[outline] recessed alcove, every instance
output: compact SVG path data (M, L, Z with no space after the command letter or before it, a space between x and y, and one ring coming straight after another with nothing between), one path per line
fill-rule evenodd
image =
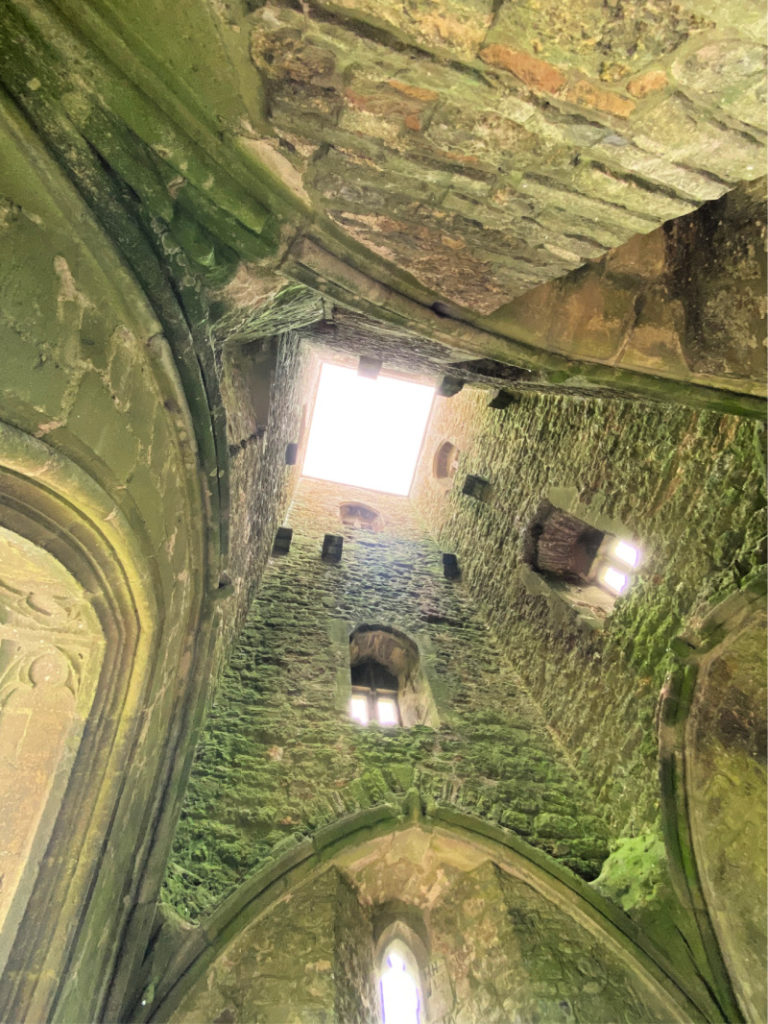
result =
M392 685L382 683L382 691L386 690L385 700L396 700L398 722L405 727L416 725L428 725L436 728L439 723L437 711L428 682L420 663L419 649L415 642L403 633L389 626L373 625L361 625L354 630L350 637L349 653L354 699L356 677L359 683L364 674L373 678L376 666L384 669L388 680L392 680ZM373 713L369 713L365 721L375 720ZM398 724L388 720L385 724ZM375 695L369 699L376 701Z
M0 526L0 766L0 819L3 823L0 856L0 934L0 969L10 949L6 944L22 916L34 884L40 862L53 829L96 688L106 640L85 590L59 562L40 546Z
M457 446L450 441L444 440L439 446L435 452L432 469L435 480L448 491L451 486L458 467L460 452Z
M547 580L554 590L578 611L601 620L613 609L617 597L627 590L639 565L641 556L638 544L598 528L544 499L524 535L522 561Z
M376 532L380 532L384 527L384 520L379 511L372 507L361 502L350 502L343 502L339 508L339 516L343 524L352 528Z

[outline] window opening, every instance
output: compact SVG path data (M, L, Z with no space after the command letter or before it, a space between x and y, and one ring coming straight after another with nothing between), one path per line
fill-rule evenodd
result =
M379 374L376 379L358 375L354 369L332 364L322 364L303 468L304 476L401 495L409 493L434 395L434 388L410 381Z
M371 659L367 659L351 667L352 683L352 695L350 701L350 717L364 726L374 721L383 726L396 726L400 724L400 717L397 697L398 679L382 665Z
M361 724L377 723L383 726L400 725L407 728L416 725L426 725L436 729L439 724L437 710L427 678L421 665L418 647L408 636L388 626L382 625L361 625L351 633L349 648L351 690L348 706L350 718Z
M422 1007L423 1001L414 956L400 939L388 945L385 951L380 976L380 992L384 1024L423 1024Z
M545 501L540 506L525 539L523 559L540 573L578 587L582 595L590 587L594 598L587 603L602 604L605 610L610 610L616 597L627 590L641 561L640 547L633 542L602 531Z
M459 450L453 443L446 441L440 445L435 454L433 462L433 473L434 477L449 486L458 469Z

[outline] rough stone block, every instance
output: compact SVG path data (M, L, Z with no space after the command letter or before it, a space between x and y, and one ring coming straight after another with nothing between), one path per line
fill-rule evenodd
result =
M442 380L437 389L437 394L442 397L451 397L459 393L463 387L464 381L455 377L445 376Z
M382 360L371 357L361 356L358 365L358 375L370 379L376 379L381 371L382 365Z
M488 408L501 410L506 408L517 400L515 395L507 391L499 390L488 404Z

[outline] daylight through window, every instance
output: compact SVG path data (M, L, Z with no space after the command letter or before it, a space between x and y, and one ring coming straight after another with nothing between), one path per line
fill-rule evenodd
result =
M401 724L397 699L398 681L384 666L373 660L368 659L353 666L351 670L352 680L352 693L350 701L350 717L364 726L374 721L382 726L395 726Z
M409 491L434 395L433 388L381 374L375 379L358 376L355 370L332 364L323 364L321 371L303 469L303 475L405 496Z
M384 1024L422 1024L422 996L416 970L408 961L414 959L401 941L390 943L384 955L380 979L380 992Z

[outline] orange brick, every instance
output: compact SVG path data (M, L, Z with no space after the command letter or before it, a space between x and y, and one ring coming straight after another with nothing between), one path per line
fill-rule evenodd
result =
M623 118L629 117L636 105L633 101L601 88L586 80L581 80L567 90L564 97L569 101Z
M389 79L387 84L391 87L408 96L426 103L439 99L439 94L431 90L422 88L404 83L394 79Z
M555 67L546 62L522 52L513 50L500 44L493 44L480 51L479 56L486 63L509 70L530 87L552 93L556 92L565 84L565 76Z
M665 71L661 69L655 69L647 72L633 79L628 83L627 88L631 95L639 99L643 98L649 94L658 91L667 87L668 81Z

